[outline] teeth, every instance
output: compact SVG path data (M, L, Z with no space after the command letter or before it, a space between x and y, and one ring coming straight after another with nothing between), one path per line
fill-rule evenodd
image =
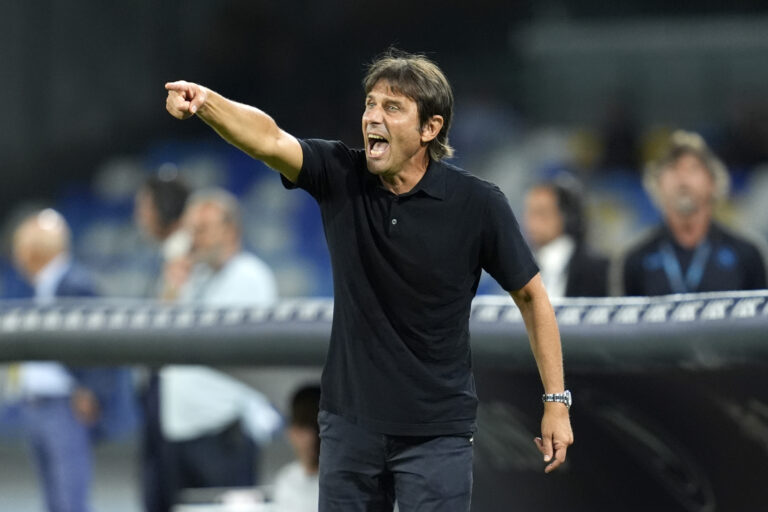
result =
M386 140L385 138L379 135L371 134L369 134L368 137L369 139L380 140Z

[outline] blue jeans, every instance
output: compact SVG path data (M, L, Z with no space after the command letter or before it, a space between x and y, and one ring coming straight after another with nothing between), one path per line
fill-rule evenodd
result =
M471 499L473 450L471 434L422 437L382 435L362 428L337 415L322 410L318 416L321 442L320 459L320 489L319 512L392 512L395 500L401 512L469 512Z
M22 407L23 424L32 449L37 469L43 485L46 504L49 512L85 512L89 511L88 500L89 488L91 477L91 450L88 429L75 417L68 397L42 398L24 403Z

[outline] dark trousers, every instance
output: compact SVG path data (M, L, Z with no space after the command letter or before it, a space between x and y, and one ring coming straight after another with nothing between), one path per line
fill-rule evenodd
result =
M253 486L256 482L256 466L257 448L252 439L245 434L239 422L235 422L222 432L199 437L188 441L172 442L166 440L161 432L159 400L159 380L154 372L145 395L145 419L143 443L143 485L145 512L169 512L177 501L181 491L187 488Z
M164 439L161 431L159 401L159 379L158 372L153 370L150 375L148 386L143 395L144 420L142 442L142 487L145 512L169 512L173 504L173 497L167 479L170 472L170 447Z
M85 512L89 510L88 501L89 487L91 476L91 447L87 429L75 416L72 409L69 396L57 398L42 398L23 403L22 414L25 430L31 445L37 469L43 485L46 505L49 512Z
M318 417L321 437L320 464L320 489L319 512L392 512L395 500L401 512L468 512L470 508L472 483L472 463L473 455L471 434L428 437L392 436L371 432L327 411L321 411Z

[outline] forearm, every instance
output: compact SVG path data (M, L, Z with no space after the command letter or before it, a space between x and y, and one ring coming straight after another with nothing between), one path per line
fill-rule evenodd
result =
M171 115L182 120L196 115L215 130L222 138L251 156L264 162L272 168L280 172L292 182L296 182L303 162L303 154L299 142L292 136L279 128L273 119L259 109L232 101L202 86L184 81L178 81L165 84L167 92L166 108Z
M553 308L542 285L533 285L511 294L521 312L528 334L531 347L544 388L545 393L559 393L565 390L562 350L559 332Z
M198 117L211 127L224 139L256 159L263 160L270 158L274 153L274 147L277 140L281 135L281 131L275 121L267 114L256 108L229 100L209 89L205 102L196 113Z

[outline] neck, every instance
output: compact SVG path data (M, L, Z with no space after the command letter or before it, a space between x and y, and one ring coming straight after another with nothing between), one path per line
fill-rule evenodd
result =
M239 246L235 246L222 250L218 257L214 262L209 263L210 267L217 272L220 270L239 252L240 248Z
M401 169L396 172L380 174L379 178L383 186L393 194L398 195L406 193L412 190L419 182L425 174L429 164L429 158L427 152L424 150L418 153L405 164Z
M682 247L686 249L692 249L699 245L706 237L709 230L710 222L709 218L700 219L688 218L678 218L674 219L670 217L668 220L668 226L676 242Z

